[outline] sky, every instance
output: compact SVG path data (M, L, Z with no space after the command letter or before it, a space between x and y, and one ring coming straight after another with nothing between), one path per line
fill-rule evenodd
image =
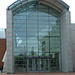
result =
M6 20L7 22L6 17L6 10L8 6L12 4L12 3L16 1L17 0L0 0L0 28L6 28L7 27L6 24ZM70 6L70 9L69 9L71 12L71 23L75 23L75 0L62 0Z

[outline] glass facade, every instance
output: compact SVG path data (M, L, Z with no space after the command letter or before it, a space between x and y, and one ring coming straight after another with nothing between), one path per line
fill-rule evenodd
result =
M50 72L55 71L53 72L60 71L61 71L61 54L60 41L61 43L60 36L61 38L60 33L61 35L60 28L61 30L60 25L60 16L61 14L55 10L50 7L46 6L42 4L32 3L30 3L28 4L24 6L23 6L14 12L13 13L13 41L14 39L13 43L14 55L14 60L15 72L20 72L18 71L27 72Z

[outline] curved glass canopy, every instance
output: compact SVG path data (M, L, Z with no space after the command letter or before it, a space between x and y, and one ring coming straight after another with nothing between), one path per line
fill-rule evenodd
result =
M40 0L17 0L17 1L10 5L8 8L9 9L13 11L14 11L18 8L30 2L38 2Z
M66 3L61 0L18 0L12 4L7 8L10 10L15 11L16 9L21 8L21 7L26 5L27 4L31 2L37 3L41 3L51 7L55 9L61 13L66 9L67 11L69 8L69 7Z

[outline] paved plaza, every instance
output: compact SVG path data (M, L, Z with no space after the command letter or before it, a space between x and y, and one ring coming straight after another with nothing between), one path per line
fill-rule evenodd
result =
M0 73L0 75L75 75L75 73L24 73L20 74L22 73L16 74L10 74Z

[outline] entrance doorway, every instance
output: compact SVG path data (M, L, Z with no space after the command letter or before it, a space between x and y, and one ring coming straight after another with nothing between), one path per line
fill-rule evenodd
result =
M27 61L27 72L50 72L50 58L46 57L48 58L41 57L39 58L28 58Z
M61 65L60 62L61 64L60 59L59 55L60 57L59 53L50 53L50 56L34 56L36 57L32 56L34 57L30 56L32 57L28 56L30 57L25 57L23 58L22 56L18 58L15 59L18 61L14 62L18 64L14 66L16 67L15 68L16 72L20 72L18 71L22 72L20 71L25 72L57 72L61 71Z

